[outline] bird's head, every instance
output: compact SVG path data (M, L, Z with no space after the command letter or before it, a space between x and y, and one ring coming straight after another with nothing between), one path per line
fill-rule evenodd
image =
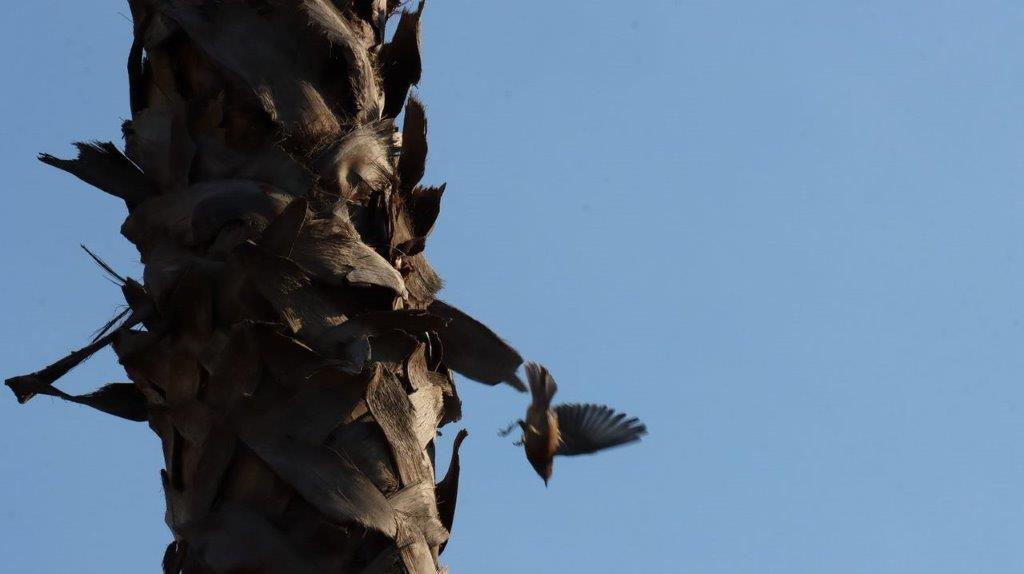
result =
M530 461L537 474L542 478L546 487L553 472L553 459L549 459L547 460L532 460Z

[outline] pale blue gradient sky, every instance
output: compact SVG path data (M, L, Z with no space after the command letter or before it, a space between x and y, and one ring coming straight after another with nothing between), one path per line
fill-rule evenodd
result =
M523 397L462 381L469 439L464 446L459 515L445 560L456 573L582 572L795 573L1003 573L1024 571L1024 102L1024 5L1017 1L754 1L656 0L636 6L621 2L496 2L432 0L425 13L423 98L429 107L431 152L427 181L450 183L428 253L449 284L442 296L484 319L531 358L548 363L561 384L561 399L605 402L644 418L652 432L644 443L592 458L561 460L548 490L497 430L520 413ZM124 205L33 159L40 150L66 155L73 139L119 139L119 123L128 113L124 63L131 31L122 2L37 0L10 4L0 25L0 68L4 69L2 163L7 208L0 232L5 320L0 327L0 369L5 376L35 369L84 341L119 303L119 294L77 248L83 241L124 271L138 275L135 251L118 233ZM0 399L0 553L9 572L154 572L170 535L163 524L159 444L148 428L43 398L19 408L5 390ZM80 391L124 377L107 353L66 377L64 387ZM438 458L447 460L451 426Z

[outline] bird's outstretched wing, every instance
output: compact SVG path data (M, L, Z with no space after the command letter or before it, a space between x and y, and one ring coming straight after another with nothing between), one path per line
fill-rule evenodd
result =
M636 418L627 418L624 413L618 413L605 405L583 404L564 404L554 407L557 416L560 436L560 444L556 454L568 456L593 453L604 449L637 441L647 433L646 427Z

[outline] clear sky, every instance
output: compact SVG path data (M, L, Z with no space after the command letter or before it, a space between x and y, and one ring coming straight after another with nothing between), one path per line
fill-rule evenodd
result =
M427 254L448 282L443 297L484 319L528 356L551 366L565 400L603 402L641 417L652 431L644 443L593 457L559 461L547 490L518 451L495 434L524 408L522 395L461 381L467 439L456 528L444 558L455 573L583 572L794 573L1003 573L1024 571L1024 41L1024 4L1018 1L876 0L847 1L653 0L647 3L431 1L425 13L423 98L429 107L431 153L426 181L450 184ZM120 295L77 248L83 241L126 273L140 274L135 251L118 233L124 204L34 160L37 151L68 154L75 139L114 139L128 110L125 64L131 30L122 2L36 0L7 5L0 27L3 127L0 150L6 213L0 232L1 283L0 369L5 376L31 371L84 342L120 302ZM158 439L146 428L43 397L20 408L4 388L0 401L0 552L8 572L155 572L170 534L164 527ZM78 392L124 377L108 352L68 375L62 386ZM440 447L439 461L446 461L453 424Z

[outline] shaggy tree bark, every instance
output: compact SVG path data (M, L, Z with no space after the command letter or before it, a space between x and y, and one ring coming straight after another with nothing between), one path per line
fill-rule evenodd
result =
M162 441L166 468L160 472L167 503L166 521L175 536L164 557L164 572L301 572L434 573L451 528L458 483L458 449L436 494L433 447L438 427L460 419L460 404L449 367L483 383L522 387L515 375L520 356L486 327L434 297L442 282L422 254L445 188L419 185L427 151L425 109L408 91L420 79L419 30L422 5L402 13L394 37L385 42L385 21L399 6L392 0L129 0L135 28L128 63L132 119L124 123L125 152L110 143L78 144L79 157L65 161L45 154L40 159L124 200L129 213L121 231L138 249L145 267L143 282L119 277L129 310L106 326L92 344L40 371L6 381L22 403L36 394L54 395L132 420L147 421ZM133 382L109 384L88 395L69 396L51 384L72 367L109 343ZM401 133L393 120L405 109Z

